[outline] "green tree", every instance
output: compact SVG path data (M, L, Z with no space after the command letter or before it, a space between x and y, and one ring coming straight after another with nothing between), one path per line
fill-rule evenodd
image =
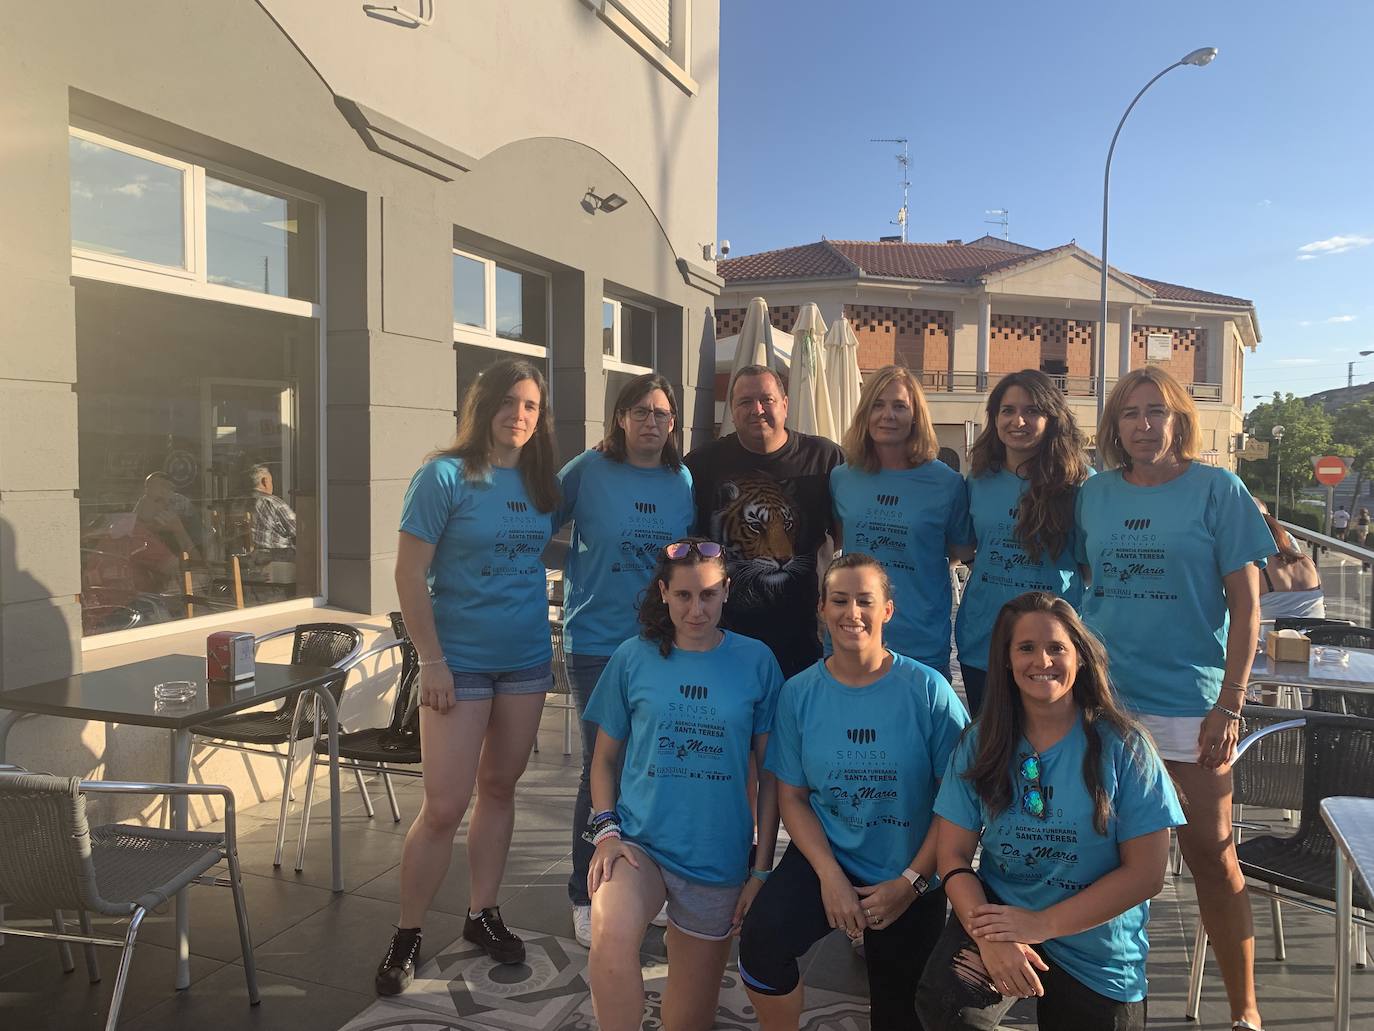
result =
M1249 415L1248 423L1250 435L1271 445L1269 460L1242 462L1242 478L1254 493L1276 498L1282 489L1281 503L1290 510L1295 503L1296 492L1315 483L1312 460L1332 452L1332 421L1320 404L1294 395L1275 392L1273 400L1256 406ZM1281 443L1274 440L1270 432L1276 424L1285 427ZM1276 452L1281 470L1282 484L1275 484Z
M1337 411L1333 421L1333 438L1342 453L1346 454L1356 478L1354 497L1358 498L1364 482L1374 476L1374 399L1367 398L1362 401L1346 405Z

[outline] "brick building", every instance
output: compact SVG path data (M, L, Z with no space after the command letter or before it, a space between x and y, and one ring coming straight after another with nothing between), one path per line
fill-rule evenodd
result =
M967 243L955 240L940 244L828 240L721 261L716 268L726 283L716 314L717 337L738 333L749 297L765 296L775 328L790 332L801 303L815 300L828 324L842 315L849 319L859 342L859 366L865 371L895 362L920 371L942 444L961 453L982 422L986 391L1001 375L1026 368L1037 368L1057 379L1091 439L1096 414L1094 338L1100 300L1100 263L1074 243L1043 250L989 236ZM1192 392L1202 415L1203 444L1210 460L1234 467L1235 436L1241 431L1244 352L1260 342L1256 310L1250 300L1127 274L1112 267L1109 278L1106 374L1109 390L1122 368L1161 364Z

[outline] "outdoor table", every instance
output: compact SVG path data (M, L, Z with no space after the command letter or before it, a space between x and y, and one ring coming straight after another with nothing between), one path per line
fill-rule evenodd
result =
M1350 980L1353 882L1352 872L1358 877L1366 895L1374 895L1374 799L1359 797L1329 797L1320 802L1321 815L1330 830L1337 845L1335 890L1336 898L1335 1031L1348 1031L1350 1024Z
M1250 684L1278 684L1321 689L1332 689L1356 693L1374 693L1374 649L1343 648L1350 658L1349 665L1343 666L1333 663L1319 663L1310 659L1306 662L1275 662L1263 653L1257 655L1251 670Z
M0 763L4 762L9 730L27 713L76 719L170 729L170 783L188 783L193 726L305 690L319 697L328 725L333 891L342 892L337 706L328 684L342 672L334 667L256 662L254 679L236 684L206 682L205 657L192 655L170 655L108 669L90 672L0 693ZM177 989L189 988L189 906L185 889L176 896ZM196 697L185 703L157 703L152 692L155 684L178 680L196 681ZM176 830L187 830L187 797L174 795L171 803L172 825Z

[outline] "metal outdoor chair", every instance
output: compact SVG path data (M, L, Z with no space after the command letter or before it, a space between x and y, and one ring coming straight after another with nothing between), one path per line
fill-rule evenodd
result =
M552 620L550 626L553 655L552 662L553 685L549 694L562 700L546 700L546 708L560 709L564 710L564 756L572 755L573 721L576 710L570 678L567 669L564 645L564 628L561 620ZM533 752L539 753L537 736Z
M401 814L391 780L392 776L420 777L422 759L419 726L419 656L406 631L401 612L392 612L390 619L395 640L377 645L353 658L344 670L350 670L368 659L393 650L400 650L401 664L390 718L386 727L366 728L339 734L338 750L340 767L352 768L358 777L365 771L380 773L395 822L400 822ZM328 743L317 736L311 756L298 845L296 869L302 870L311 809L315 768L328 756ZM279 839L285 830L282 823L279 827ZM286 819L283 809L280 820Z
M1313 644L1360 648L1374 648L1374 629L1346 624L1313 627L1306 630L1305 634Z
M237 849L234 798L224 786L86 781L43 774L0 771L0 901L54 914L52 932L0 924L2 933L59 940L65 971L74 969L67 943L85 945L87 969L93 984L101 977L93 945L123 947L105 1028L115 1030L126 989L137 933L148 911L164 904L183 888L195 883L225 883L233 892L244 971L251 1006L260 1001ZM224 800L225 828L222 832L173 831L123 824L89 827L86 810L87 794L216 795ZM130 920L123 939L97 937L92 931L90 913ZM67 934L62 911L78 910L82 934ZM228 880L207 876L222 861L228 861Z
M1275 619L1274 630L1294 629L1301 631L1306 631L1317 627L1342 626L1350 626L1354 625L1351 621L1336 619L1313 617L1300 617L1282 616Z
M285 813L290 799L297 741L319 738L321 710L312 694L303 690L287 696L279 708L238 713L192 727L193 738L217 748L271 756L282 765L283 783L274 865L280 866L284 842ZM363 633L357 627L338 623L300 624L255 638L255 650L265 642L289 635L294 636L290 663L340 667L341 673L329 685L336 704L342 693L346 673L341 671L362 651ZM360 772L355 769L359 789L370 817L373 809Z
M1293 802L1291 787L1284 784L1296 766L1293 741L1300 741L1302 776L1299 826L1292 836L1260 835L1237 845L1240 867L1252 890L1280 903L1334 916L1336 846L1320 814L1320 800L1333 796L1374 797L1374 720L1308 710L1281 710L1247 706L1247 720L1254 716L1268 724L1242 740L1234 765L1237 778L1246 777L1246 787L1264 797ZM1189 983L1185 1016L1197 1019L1208 939L1199 919ZM1357 891L1354 899L1356 928L1373 927L1374 922L1362 912L1370 907L1370 900ZM1365 956L1363 935L1357 935L1357 955L1362 966ZM1281 937L1276 943L1276 959L1283 959ZM1253 763L1253 769L1242 775L1241 768ZM1276 936L1282 927L1276 918ZM1278 739L1287 737L1290 743L1282 744Z

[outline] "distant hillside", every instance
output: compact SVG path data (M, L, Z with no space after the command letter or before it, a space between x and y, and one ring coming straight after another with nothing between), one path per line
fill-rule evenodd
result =
M1345 388L1337 388L1315 393L1305 398L1305 400L1319 402L1327 413L1333 416L1337 410L1348 404L1358 402L1370 397L1374 397L1374 382L1363 384L1359 384Z

